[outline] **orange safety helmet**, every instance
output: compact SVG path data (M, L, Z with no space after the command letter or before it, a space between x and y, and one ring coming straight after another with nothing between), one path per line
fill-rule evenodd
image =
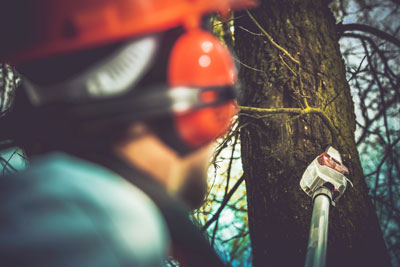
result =
M25 27L29 27L30 35L30 40L24 40L24 45L16 45L17 51L7 52L7 60L15 64L25 61L49 56L61 53L71 52L108 44L139 35L162 31L182 25L188 28L197 28L203 14L214 12L219 12L226 15L231 9L240 9L256 5L254 0L111 0L31 0L27 0L25 5L31 7L30 14L26 19L30 20Z
M164 31L174 27L182 26L187 30L173 46L168 65L168 77L169 89L165 98L172 99L171 96L183 98L179 95L182 89L191 91L195 99L188 102L177 101L168 107L168 112L172 112L172 118L178 138L185 146L185 151L197 148L213 140L226 130L236 110L233 95L220 90L228 87L232 88L237 79L237 75L233 59L229 51L216 37L200 28L201 17L206 13L215 12L226 14L229 10L253 6L257 3L253 0L83 0L35 0L36 8L32 17L31 30L35 34L31 40L21 45L13 53L7 52L6 59L12 63L17 64L35 60L84 50L119 42L137 36ZM72 95L73 88L90 92L91 88L85 88L92 77L86 80L81 78L63 85L56 85L57 90L43 90L51 93L47 97L39 90L29 95L43 96L41 101L45 104L48 99ZM99 107L96 102L90 101L86 105L80 96L81 105L74 107L73 113L92 118L94 112L106 114L108 110L106 105ZM131 104L124 99L124 104L111 104L110 114L126 113ZM132 111L146 103L146 97L131 100ZM27 83L27 87L34 91L32 85ZM146 113L146 108L137 113ZM165 108L158 109L165 112ZM94 72L90 69L89 74Z

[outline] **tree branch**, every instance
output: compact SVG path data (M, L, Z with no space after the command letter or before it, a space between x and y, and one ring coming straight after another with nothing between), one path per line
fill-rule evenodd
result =
M318 108L308 107L304 109L298 108L261 108L253 107L239 106L239 110L247 113L251 113L256 112L259 116L275 114L285 114L298 115L315 114L319 116L329 129L332 135L333 141L335 142L339 140L340 136L338 131L335 127L332 121L326 114L324 111Z
M244 180L244 175L242 175L235 184L226 196L222 202L220 207L219 208L210 220L205 223L201 230L202 232L206 231L209 226L215 221L218 219L222 211L223 210L230 199L236 191L240 185Z
M355 24L339 24L337 27L339 34L340 38L344 32L349 31L361 31L372 34L385 40L390 42L400 48L400 40L393 36L376 28L367 25L357 24L353 23Z
M299 65L300 65L300 62L292 56L289 52L274 41L273 39L259 23L251 14L247 9L246 12L250 18L261 31L273 45L281 51L291 59L291 60Z

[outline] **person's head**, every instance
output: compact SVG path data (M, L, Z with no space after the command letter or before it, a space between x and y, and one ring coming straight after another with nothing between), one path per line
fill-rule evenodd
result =
M201 28L201 20L203 16L213 12L226 12L231 8L242 8L255 4L250 0L50 0L9 0L2 10L0 27L2 34L7 36L7 40L1 43L0 56L16 66L23 76L23 91L19 91L14 114L9 118L19 123L11 132L17 144L34 151L38 144L45 150L60 149L77 153L98 153L102 151L113 151L131 159L139 166L145 161L157 163L156 169L163 164L170 168L167 176L186 177L189 169L200 174L209 143L226 130L234 111L234 97L233 86L236 81L235 67L229 51L211 34ZM185 185L184 178L179 182L165 183L177 192ZM148 158L148 150L161 155Z

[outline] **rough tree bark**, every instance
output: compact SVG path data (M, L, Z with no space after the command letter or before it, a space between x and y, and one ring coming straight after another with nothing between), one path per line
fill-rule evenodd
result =
M324 0L270 0L262 2L257 10L235 14L235 49L241 64L241 79L244 85L244 89L240 115L241 131L242 158L247 190L250 233L252 242L254 266L304 266L312 208L311 199L299 188L299 181L307 165L331 144L341 152L345 164L349 169L354 188L348 187L347 191L339 201L336 208L331 208L330 217L327 266L390 266L389 259L384 243L374 208L371 203L363 175L354 139L355 123L354 108L336 35L334 19Z

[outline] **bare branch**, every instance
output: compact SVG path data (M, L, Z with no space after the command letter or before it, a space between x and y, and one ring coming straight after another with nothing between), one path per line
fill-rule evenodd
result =
M238 179L238 180L226 196L222 202L219 208L210 220L205 223L201 230L204 232L205 231L206 231L211 224L218 219L222 211L223 210L230 199L239 187L240 185L244 180L244 176Z
M395 45L400 48L400 40L393 36L376 28L366 25L351 23L353 24L341 24L337 25L339 34L341 36L347 31L362 31L367 33L372 34Z
M262 32L272 44L286 55L294 62L300 65L300 61L299 61L292 56L289 52L274 41L273 39L267 32L252 15L247 9L246 12L250 18Z

